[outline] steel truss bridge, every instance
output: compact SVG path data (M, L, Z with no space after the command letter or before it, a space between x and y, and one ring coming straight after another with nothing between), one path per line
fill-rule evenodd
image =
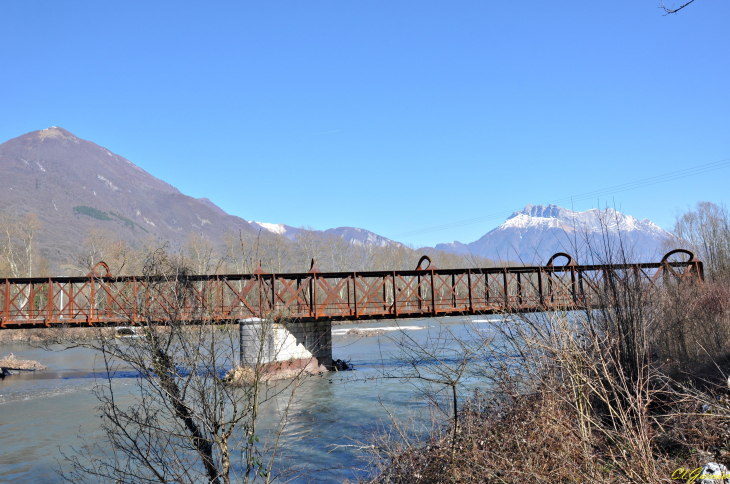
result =
M454 315L531 312L558 308L589 309L599 305L602 290L610 280L632 280L646 290L662 285L668 280L692 279L702 282L703 266L690 251L679 249L668 253L659 263L599 265L578 265L569 254L560 253L553 256L546 266L532 266L474 269L437 269L427 256L421 257L416 270L324 273L318 270L313 260L309 273L266 274L260 267L252 274L212 275L165 277L113 277L105 263L98 264L86 277L18 278L0 280L0 329L48 327L60 325L83 327L103 325L133 325L143 323L159 323L172 320L194 323L207 320L232 321L250 318L288 318L301 321L364 320L387 318L416 318ZM687 261L670 262L669 257L677 253L689 256ZM567 257L567 264L560 266L552 264L559 257Z

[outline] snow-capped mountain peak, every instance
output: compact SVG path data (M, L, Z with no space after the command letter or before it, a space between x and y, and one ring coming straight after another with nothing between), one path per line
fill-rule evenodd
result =
M580 253L590 241L603 235L622 238L624 245L631 248L635 255L648 261L654 259L662 243L670 235L648 219L639 220L634 217L609 208L604 210L592 209L580 212L553 205L527 205L523 210L515 212L500 226L492 230L476 241L469 244L463 244L457 241L447 244L439 244L435 248L447 251L461 253L469 252L493 259L516 260L527 262L543 262L556 252Z
M315 232L322 232L329 235L338 236L355 245L366 246L378 246L383 247L393 245L402 245L391 240L364 229L353 227L340 227L329 229L322 231L312 229L296 228L280 223L279 224L251 221L252 226L259 227L270 232L283 236L290 240L296 240L298 234L311 230Z
M275 234L284 235L288 231L286 226L280 223L276 224L254 221L248 222L254 226L257 226Z
M537 227L556 227L568 230L578 230L584 232L600 232L605 229L611 232L630 232L638 230L652 232L662 236L668 236L667 232L662 229L648 219L639 220L631 215L627 215L610 208L604 210L592 209L580 212L552 205L528 205L524 210L513 213L501 227L505 228L510 227L520 228Z

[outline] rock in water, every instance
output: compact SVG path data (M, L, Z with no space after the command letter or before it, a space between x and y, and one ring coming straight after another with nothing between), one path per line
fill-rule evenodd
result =
M33 360L23 360L17 358L11 353L0 359L0 368L3 368L3 372L4 376L15 374L10 371L20 370L23 371L34 371L47 369L47 367Z

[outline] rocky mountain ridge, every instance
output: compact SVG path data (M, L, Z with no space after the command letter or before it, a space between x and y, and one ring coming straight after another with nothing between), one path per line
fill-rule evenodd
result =
M150 174L130 161L92 142L81 139L63 128L53 127L28 133L0 144L0 205L5 213L20 215L31 212L36 214L43 226L37 240L42 255L50 261L52 273L65 272L58 266L78 252L91 229L103 230L133 245L151 240L166 240L174 247L183 245L191 232L198 233L216 243L221 243L225 231L253 232L251 226L242 218L229 215L206 199L197 199L183 194L176 188Z
M283 234L292 241L301 230L281 224L250 223L241 218L227 213L207 198L195 198L185 195L171 185L155 177L125 158L97 144L80 138L60 127L53 126L46 129L30 132L0 144L0 203L3 213L19 216L34 212L43 226L36 241L40 254L50 262L50 269L54 274L69 273L74 258L78 257L84 243L98 229L132 245L167 241L173 249L183 246L191 234L197 234L217 245L222 245L225 232L254 234L261 228ZM323 232L341 236L352 243L384 246L397 243L366 230L352 227L340 227Z
M502 224L475 241L467 244L456 241L449 243L436 245L436 249L457 253L470 253L497 260L507 260L541 264L556 252L567 252L584 258L589 257L589 244L596 249L605 241L618 242L619 237L633 258L645 260L654 260L659 254L662 244L669 234L648 219L640 220L609 208L604 210L592 209L582 212L575 211L554 205L528 205L521 211L516 211Z
M168 241L173 248L182 246L193 232L220 246L226 232L255 234L261 230L279 234L292 241L305 229L338 236L354 244L387 247L404 245L359 227L338 227L321 231L262 222L250 222L227 213L207 198L194 198L183 194L173 186L153 176L128 160L92 142L79 138L63 128L53 127L25 134L0 144L0 204L4 213L19 215L31 212L37 215L44 227L37 240L42 255L52 262L51 270L58 274L63 260L77 254L93 228L103 230L133 245L151 241ZM553 205L527 205L524 210L515 212L501 225L474 242L466 244L457 241L436 245L435 249L458 253L473 253L490 259L541 263L556 252L564 251L577 254L584 250L586 242L605 232L616 238L619 233L639 258L654 260L667 233L649 220L640 220L613 210L577 212Z
M322 233L341 237L347 241L356 245L365 245L383 247L404 245L400 243L376 234L368 230L354 227L340 227L323 230L324 231L308 228L297 228L284 224L276 224L253 221L249 221L251 225L275 234L281 235L292 241L296 241L297 235L306 230L311 230Z

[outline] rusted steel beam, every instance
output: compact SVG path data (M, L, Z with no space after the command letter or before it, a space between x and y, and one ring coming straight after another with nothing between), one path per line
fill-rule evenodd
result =
M58 324L78 325L137 324L143 320L154 322L175 318L192 323L201 319L234 320L249 317L276 317L306 320L331 320L427 317L441 315L544 311L551 308L589 309L596 304L603 284L610 279L615 283L624 275L631 277L648 291L667 278L704 280L703 265L689 251L671 251L658 263L579 266L569 254L555 254L545 267L512 267L473 269L438 269L427 256L422 257L415 270L321 273L313 260L310 272L291 274L266 274L261 267L251 274L189 276L179 280L150 277L114 277L102 263L85 277L49 278L8 278L1 282L0 328L48 326ZM689 261L669 263L669 257L678 253L689 255ZM564 266L552 265L556 257L566 257L568 261ZM502 287L502 295L491 293L491 284ZM513 281L516 286L514 298L509 291ZM100 274L98 268L104 269L105 275Z
M473 296L472 287L471 274L471 270L468 270L467 273L468 298L469 302L469 312L474 315Z
M1 327L4 329L10 320L9 306L10 298L10 290L9 292L10 285L9 281L6 277L5 281L4 294L4 312L3 310L4 315Z

